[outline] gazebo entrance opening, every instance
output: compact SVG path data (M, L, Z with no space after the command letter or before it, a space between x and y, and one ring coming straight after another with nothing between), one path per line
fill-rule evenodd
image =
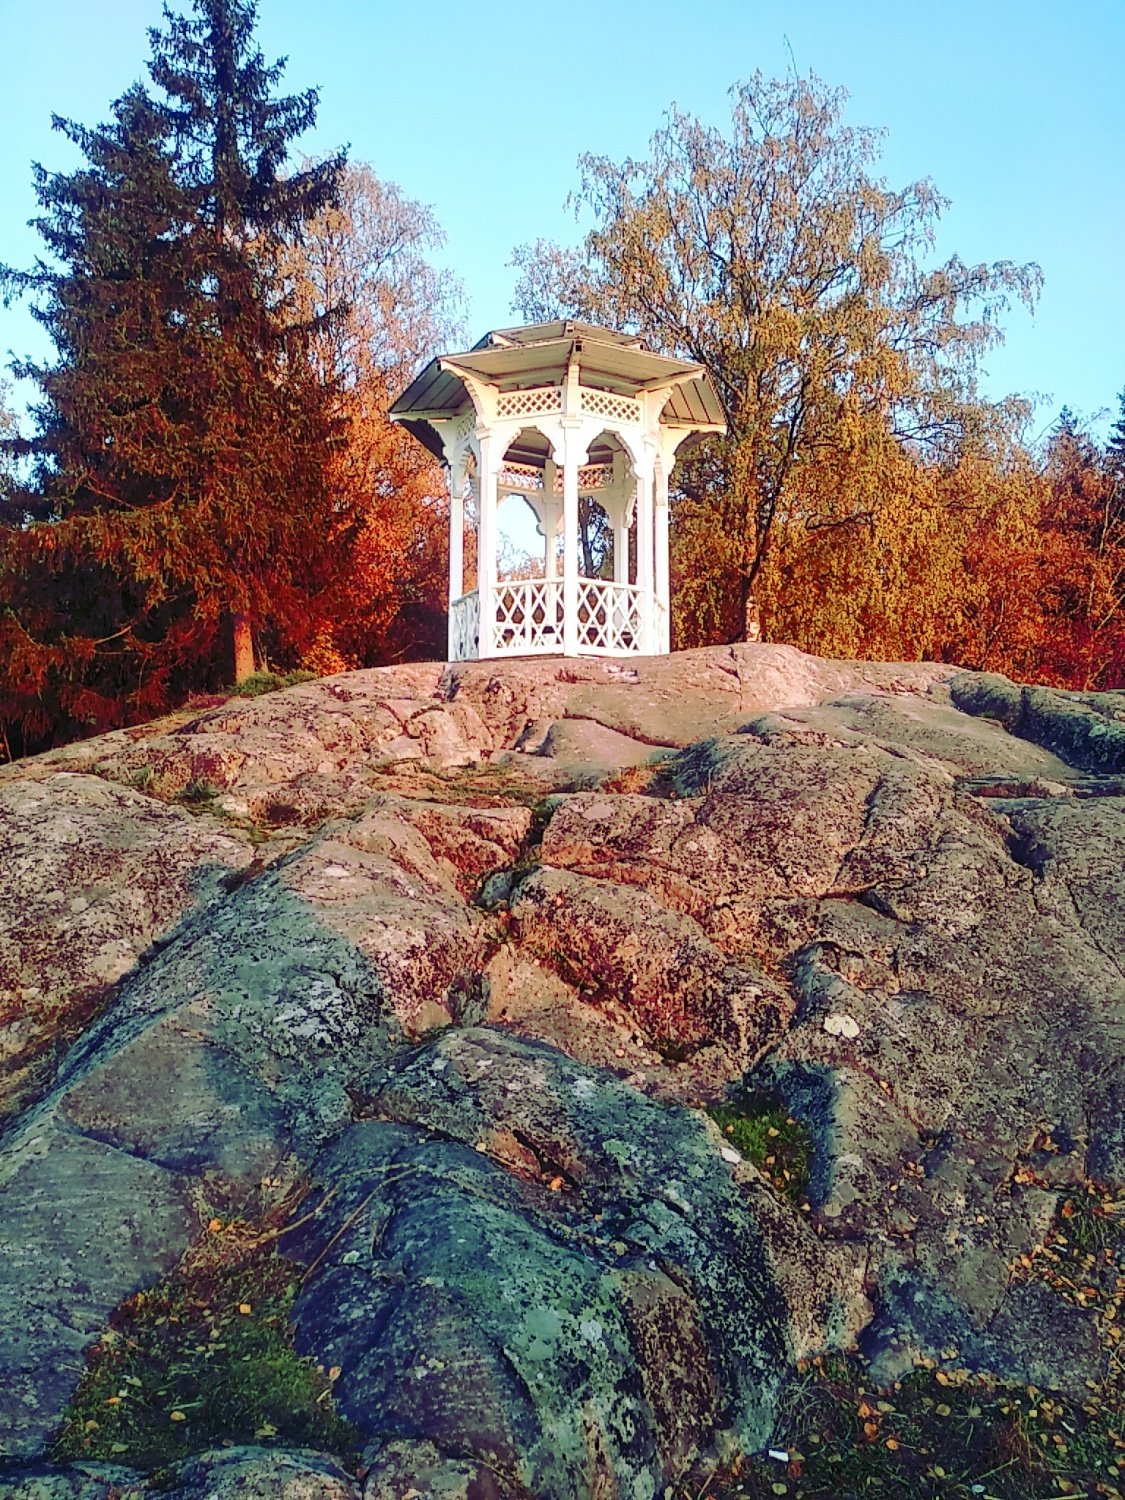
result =
M450 490L449 659L542 654L625 656L669 651L668 509L667 478L681 444L700 433L724 430L721 410L702 366L651 354L636 339L587 325L559 322L490 334L473 351L432 361L390 411L447 464ZM542 545L541 554L513 572L500 566L498 511L522 501L532 510ZM475 587L465 590L466 519L475 552Z
M577 649L580 654L626 655L641 649L641 598L637 576L634 517L636 476L629 454L613 433L604 431L595 438L578 473ZM494 591L494 626L483 656L564 653L564 588L565 556L563 475L545 439L536 429L521 429L503 455L497 483L498 514L522 502L533 515L541 548L538 556L530 556L507 573L498 547ZM471 593L453 601L451 615L479 613L479 600L474 606ZM458 643L465 637L463 626L454 625Z

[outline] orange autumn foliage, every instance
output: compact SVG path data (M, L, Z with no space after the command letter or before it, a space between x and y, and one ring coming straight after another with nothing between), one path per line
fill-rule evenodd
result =
M1064 464L1055 438L1039 461L1015 440L963 452L949 463L927 461L887 434L873 430L803 464L795 476L790 504L775 522L774 546L759 576L757 596L764 637L827 656L884 659L937 659L1033 681L1090 690L1118 687L1125 681L1125 515L1103 456L1088 442ZM729 561L707 503L680 497L673 532L674 571L683 582L673 602L680 645L722 639Z
M347 314L324 330L312 352L323 379L339 389L338 408L346 433L331 459L332 481L352 522L334 547L332 574L317 597L315 622L300 657L301 665L324 672L444 654L448 507L446 483L440 464L386 416L387 408L421 363L459 336L460 286L434 268L427 257L444 239L431 211L377 178L363 163L346 167L337 204L315 219L301 243L288 247L278 272L288 287L295 317L306 318L319 307L343 303Z

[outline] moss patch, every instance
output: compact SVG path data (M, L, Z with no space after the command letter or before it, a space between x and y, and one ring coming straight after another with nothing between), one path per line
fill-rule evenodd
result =
M793 1202L803 1201L807 1189L812 1153L811 1143L805 1129L774 1100L765 1095L755 1095L737 1103L729 1102L713 1106L709 1112L734 1147L757 1167L781 1196Z
M298 670L285 674L278 674L270 672L255 673L240 683L223 689L223 693L239 697L250 698L291 687L316 678L318 674L305 670Z
M90 1459L109 1460L153 1471L196 1451L223 1442L284 1443L347 1455L354 1446L352 1430L335 1413L332 1398L333 1371L326 1372L293 1349L289 1317L304 1272L301 1266L276 1254L258 1226L212 1220L209 1232L161 1283L128 1299L112 1316L109 1329L87 1353L87 1365L50 1456L57 1462Z
M447 770L443 770L417 762L395 761L373 768L372 790L387 790L417 800L488 809L516 806L535 807L544 797L544 782L509 765L485 763Z

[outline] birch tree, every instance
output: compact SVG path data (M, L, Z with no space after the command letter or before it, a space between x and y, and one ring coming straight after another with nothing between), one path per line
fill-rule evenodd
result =
M726 634L738 634L755 613L754 594L779 521L790 513L795 472L858 421L870 421L915 450L945 457L983 420L976 379L982 357L1001 339L999 317L1013 300L1032 306L1040 284L1039 268L1004 262L970 265L955 256L933 265L935 230L947 202L927 179L891 189L878 174L881 133L844 123L845 96L812 77L771 81L759 75L731 90L731 119L723 130L672 107L642 161L583 155L573 207L593 224L577 251L541 242L517 248L517 307L530 319L573 316L636 331L660 351L700 360L711 371L729 418L729 437L680 471L680 492L692 503L697 528L702 505L727 559L727 574L710 581L723 598L709 607Z

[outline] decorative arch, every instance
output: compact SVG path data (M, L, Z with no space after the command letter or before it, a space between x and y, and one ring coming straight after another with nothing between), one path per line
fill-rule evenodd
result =
M553 542L561 515L561 495L557 493L556 472L550 438L539 423L527 422L516 431L501 436L508 441L498 459L497 488L497 530L498 576L555 578L557 573ZM505 567L502 561L506 541L518 544L518 525L508 506L511 500L521 500L533 517L542 546L536 548L537 556L527 549L525 563L513 558Z

